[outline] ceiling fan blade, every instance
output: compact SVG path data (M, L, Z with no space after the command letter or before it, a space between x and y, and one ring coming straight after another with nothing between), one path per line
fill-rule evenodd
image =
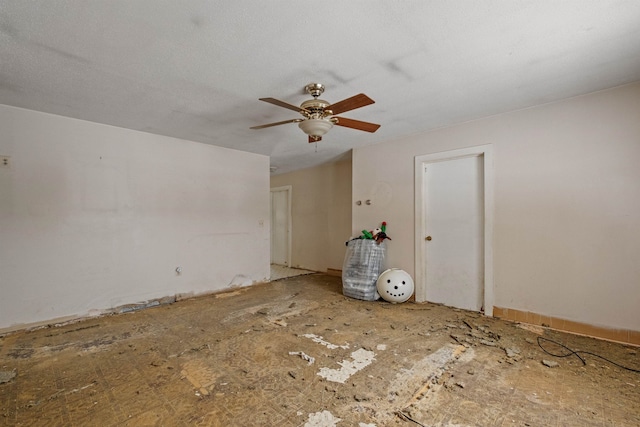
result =
M274 98L259 98L259 100L278 106L292 110L298 112L306 112L307 110L300 108L300 107L289 104L283 101L278 100Z
M333 114L339 114L348 111L366 106L374 103L375 101L362 93L338 102L329 106L324 109L331 110Z
M292 119L290 120L282 121L256 126L251 127L250 129L259 129L266 128L274 126L276 126L284 124L300 122L303 120L301 119Z
M372 123L351 119L340 117L332 117L338 120L333 123L336 125L355 129L369 132L373 133L381 126L378 124Z
M322 140L322 137L320 136L315 136L309 135L308 140L309 144L310 143L318 142Z

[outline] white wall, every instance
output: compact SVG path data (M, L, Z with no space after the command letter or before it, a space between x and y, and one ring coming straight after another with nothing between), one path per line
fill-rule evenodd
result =
M118 306L173 295L216 291L235 285L246 285L269 278L269 161L268 157L0 105L0 155L11 156L10 169L0 168L0 328L68 316L83 315ZM179 276L175 270L179 265L183 270Z
M292 266L323 272L329 269L341 270L346 249L345 242L350 238L351 220L351 158L333 163L271 177L271 188L288 185L292 185Z
M393 142L353 150L353 200L374 199L373 206L353 206L353 233L382 220L388 220L388 266L403 268L414 275L414 156L485 144L493 144L495 185L494 242L495 305L606 327L640 330L640 82L560 102L491 117L428 133L415 135ZM383 165L371 169L370 164Z

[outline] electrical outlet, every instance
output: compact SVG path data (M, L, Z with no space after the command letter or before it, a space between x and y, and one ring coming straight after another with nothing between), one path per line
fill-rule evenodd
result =
M0 156L0 168L9 168L10 166L10 157L8 156Z

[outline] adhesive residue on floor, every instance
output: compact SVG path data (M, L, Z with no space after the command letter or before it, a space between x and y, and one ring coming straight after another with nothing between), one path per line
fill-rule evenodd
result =
M342 421L341 419L334 416L331 412L326 410L310 414L308 420L304 425L304 427L335 427L338 422Z
M336 382L344 384L347 379L359 371L371 364L375 359L375 353L361 348L351 353L351 360L345 360L337 363L342 367L338 369L335 369L324 367L319 370L318 375L329 381Z

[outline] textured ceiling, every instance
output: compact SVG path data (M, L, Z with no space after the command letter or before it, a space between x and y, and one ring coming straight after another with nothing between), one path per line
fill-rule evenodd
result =
M55 0L0 0L0 103L225 147L268 155L279 173L316 165L344 156L352 148L377 143L389 143L402 136L640 80L640 1L586 0L409 0L401 1L379 0L310 2L299 0L263 1ZM345 117L382 124L375 134L335 126L319 143L311 145L295 123L253 131L250 126L300 117L295 112L259 101L260 97L273 97L297 106L309 97L302 89L310 82L322 82L327 88L322 98L332 103L362 92L376 100L375 104L345 113Z

